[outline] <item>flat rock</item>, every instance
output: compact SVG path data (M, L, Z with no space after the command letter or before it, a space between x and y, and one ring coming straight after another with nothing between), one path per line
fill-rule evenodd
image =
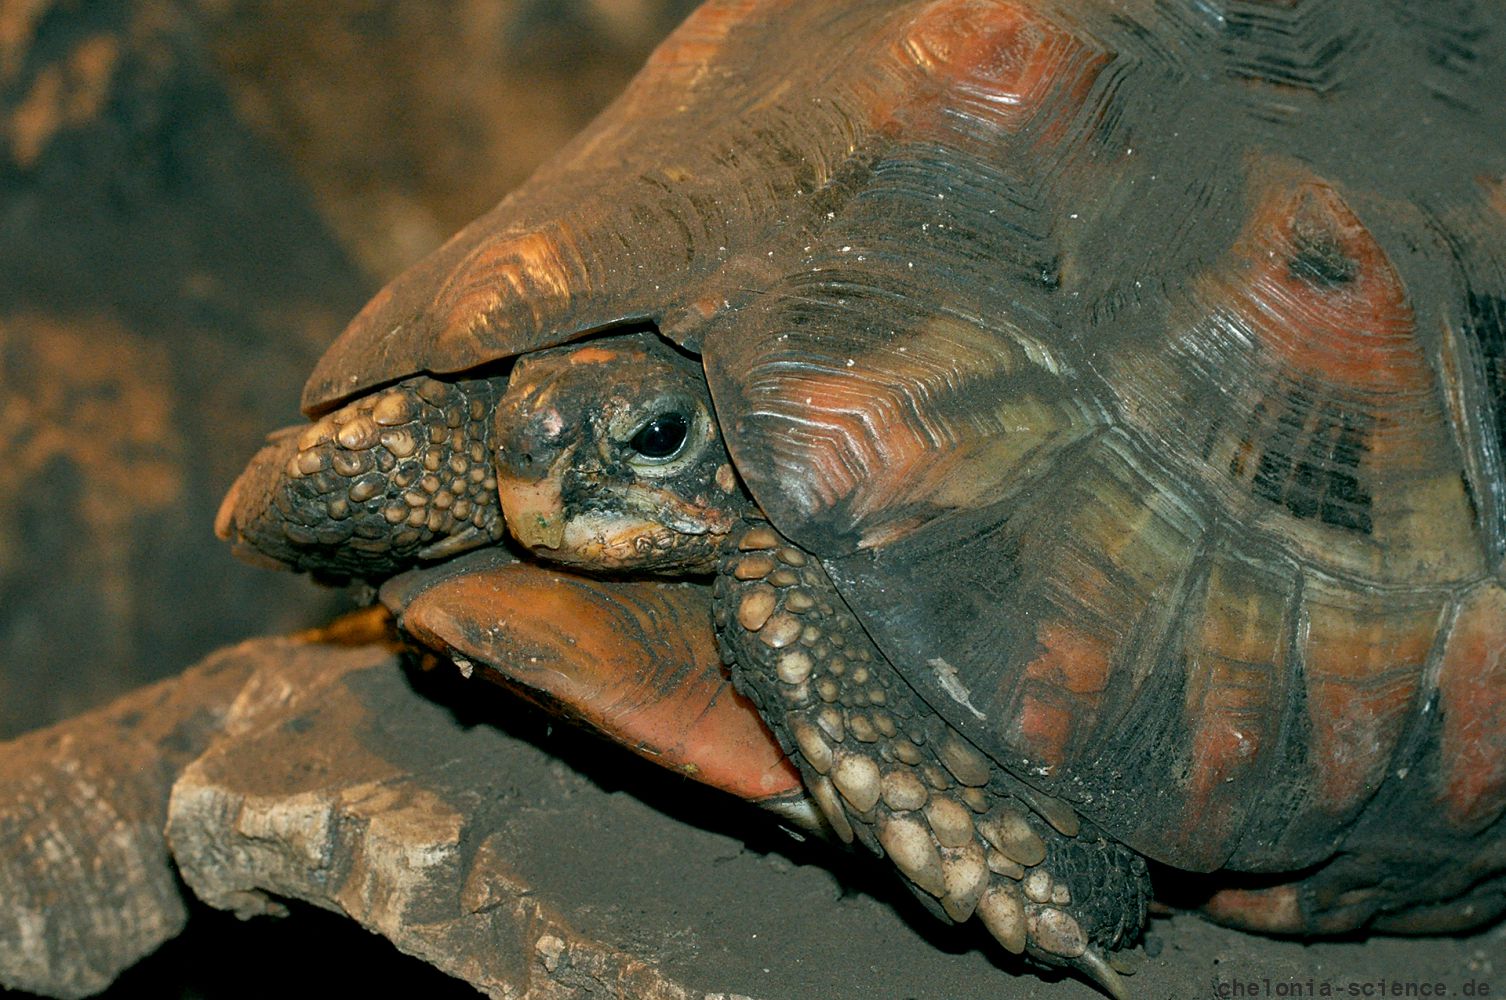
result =
M279 912L279 900L298 899L342 913L489 996L531 1000L583 997L803 1000L832 997L1083 1000L1101 995L1080 981L1024 975L972 928L944 928L918 909L886 872L822 846L797 843L763 817L548 718L478 679L463 681L446 667L428 673L402 668L384 648L337 649L268 641L254 648L260 665L230 712L223 735L185 771L174 790L168 832L184 878L208 903L245 914ZM1492 983L1504 936L1500 928L1466 939L1392 939L1311 945L1258 938L1180 917L1156 922L1157 953L1131 981L1138 997L1200 996L1236 980L1329 984L1335 991L1374 981L1443 982L1457 995L1467 981Z
M394 657L379 645L344 649L267 642L257 653L264 661L235 703L222 738L180 776L172 795L167 832L183 878L205 902L249 916L281 912L280 899L299 899L343 913L410 953L496 997L550 1000L606 989L634 997L680 1000L693 994L635 955L583 934L514 867L517 840L527 835L527 811L519 816L516 781L548 780L549 760L535 749L491 727L463 725L447 709L415 692Z

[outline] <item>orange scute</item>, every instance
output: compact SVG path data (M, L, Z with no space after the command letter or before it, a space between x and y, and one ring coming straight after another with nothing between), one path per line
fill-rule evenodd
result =
M1276 354L1279 365L1295 374L1308 374L1319 382L1341 385L1358 394L1398 395L1429 391L1434 380L1414 333L1413 317L1402 281L1381 247L1332 186L1309 177L1291 185L1277 183L1268 188L1234 250L1241 264L1232 276L1239 286L1228 290L1229 307L1237 312L1261 344Z
M1038 630L1038 643L1044 648L1025 668L1022 680L1022 694L1013 727L1012 742L1046 766L1054 768L1064 764L1068 748L1080 745L1078 734L1090 731L1099 711L1102 696L1107 687L1111 665L1109 646L1102 639L1059 623L1047 623Z
M811 472L806 485L815 492L819 507L829 508L848 498L864 510L881 506L899 484L911 484L930 462L945 460L933 442L910 416L917 394L907 373L848 371L809 372L789 379L785 392L804 401L805 409L814 416L806 432L812 438L810 450Z
M1182 835L1191 843L1203 843L1214 849L1232 835L1237 818L1230 806L1249 795L1248 781L1259 762L1261 751L1271 741L1273 725L1272 686L1268 668L1211 656L1200 664L1189 774Z
M1436 635L1438 613L1435 608L1383 607L1351 591L1308 601L1308 639L1304 654L1312 764L1319 788L1317 800L1330 814L1341 815L1364 804L1383 778L1419 690L1424 663Z
M1188 665L1183 715L1191 742L1186 781L1186 800L1180 824L1171 834L1185 851L1200 852L1203 865L1223 863L1223 851L1236 840L1243 811L1255 792L1264 753L1275 743L1280 727L1280 716L1285 703L1285 628L1290 579L1234 557L1220 557L1211 570L1199 625L1188 639Z
M571 235L558 225L548 225L537 231L496 242L485 242L454 270L436 299L435 309L446 317L438 330L442 351L463 355L465 348L482 335L496 312L526 307L535 326L544 326L565 309L573 296L585 294L585 270L578 261Z
M1453 825L1468 830L1482 829L1506 809L1506 589L1495 583L1484 585L1467 598L1451 629L1443 653L1439 681L1440 712L1442 723L1441 753L1443 781L1442 806Z
M736 28L773 16L776 9L787 5L787 0L714 0L704 4L689 16L674 33L653 52L646 65L646 75L658 82L660 76L685 78L710 66L725 46L730 35Z

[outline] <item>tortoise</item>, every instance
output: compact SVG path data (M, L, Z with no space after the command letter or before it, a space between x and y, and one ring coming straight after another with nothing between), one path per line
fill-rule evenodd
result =
M482 584L388 591L416 635L507 672L496 638L532 602L470 550L508 550L585 575L556 578L583 601L538 604L534 633L600 627L551 617L662 579L713 580L710 606L662 589L665 611L637 603L635 636L714 630L721 653L833 835L888 859L942 920L979 920L1008 951L1079 969L1117 995L1116 954L1135 943L1152 893L1146 863L1207 875L1213 919L1274 933L1440 932L1476 926L1506 911L1506 116L1506 10L1501 4L1256 0L714 0L671 35L624 95L548 167L375 297L314 369L302 401L314 424L274 437L227 496L217 528L240 548L303 571L378 581L408 570Z

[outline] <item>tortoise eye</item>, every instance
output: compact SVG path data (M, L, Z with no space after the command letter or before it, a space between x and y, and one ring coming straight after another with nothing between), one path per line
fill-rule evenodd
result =
M667 459L678 453L687 439L689 428L689 419L681 413L673 412L656 416L637 431L629 442L630 447L645 458L656 459Z

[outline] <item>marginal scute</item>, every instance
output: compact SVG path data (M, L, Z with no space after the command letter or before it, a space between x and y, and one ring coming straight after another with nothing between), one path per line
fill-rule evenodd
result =
M1270 789L1264 781L1266 762L1278 749L1294 673L1289 660L1302 584L1291 564L1258 562L1221 547L1209 555L1209 566L1187 598L1177 622L1187 663L1179 710L1182 732L1186 732L1185 775L1177 785L1182 795L1178 814L1168 822L1163 817L1147 835L1168 846L1184 863L1203 871L1224 863L1247 824L1248 811Z
M1444 811L1454 828L1473 833L1485 828L1506 810L1506 644L1501 637L1502 622L1506 622L1506 586L1490 581L1466 595L1449 630L1441 657L1439 683L1439 713L1442 719L1442 773L1438 791Z
M872 545L921 527L913 511L974 507L995 502L1025 467L1044 467L1051 455L1086 434L1100 418L1087 402L1039 381L1026 347L1006 333L932 312L919 297L875 304L859 319L839 289L812 290L797 282L771 292L743 311L736 340L718 330L709 333L707 367L714 395L733 395L747 413L729 426L728 446L759 504L806 549L824 557L853 544L853 534ZM796 332L763 338L747 336L746 330L784 331L792 324ZM901 323L915 325L900 336L888 331Z
M1015 715L1008 730L1014 742L1048 767L1060 767L1079 743L1084 723L1097 717L1113 666L1104 640L1065 622L1049 620L1037 624L1038 654L1023 667Z
M1303 593L1307 625L1303 673L1311 738L1310 757L1319 786L1317 800L1330 815L1347 815L1358 809L1377 790L1405 728L1417 710L1425 666L1439 630L1441 609L1436 600L1410 602L1395 595L1386 600L1349 588L1328 588L1314 584Z

